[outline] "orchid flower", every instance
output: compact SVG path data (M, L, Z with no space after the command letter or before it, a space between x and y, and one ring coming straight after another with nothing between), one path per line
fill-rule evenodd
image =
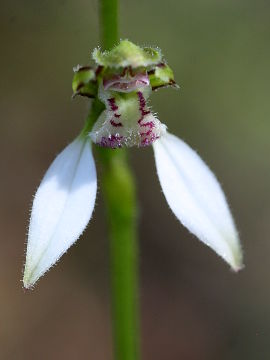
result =
M152 146L159 180L167 203L178 220L201 241L210 247L219 255L236 271L242 267L242 254L237 231L225 197L221 187L215 176L194 150L176 136L169 133L166 127L151 110L148 104L148 99L152 92L161 87L170 86L176 87L172 71L165 61L159 49L153 48L141 48L126 40L122 40L118 46L104 53L97 47L92 55L97 67L81 66L76 67L73 82L74 95L80 95L98 99L103 105L103 110L90 132L83 132L57 156L46 173L34 197L29 229L25 269L23 282L26 288L31 287L68 249L81 235L92 216L97 192L97 177L92 151L92 146L100 146L114 149L135 146L141 147Z

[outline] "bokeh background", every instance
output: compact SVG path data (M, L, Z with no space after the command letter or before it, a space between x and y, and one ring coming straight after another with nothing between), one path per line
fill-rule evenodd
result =
M246 269L234 275L225 263L184 229L174 217L163 198L155 171L152 149L131 149L130 154L136 176L140 208L140 257L142 348L144 360L199 360L270 359L270 288L269 284L270 176L269 152L270 116L269 86L270 80L270 3L262 0L180 0L121 1L121 36L143 45L157 45L161 47L181 87L179 91L164 89L152 95L152 106L172 132L181 137L197 150L215 172L223 185L237 223L244 248ZM0 162L1 166L0 187L0 358L6 360L81 359L112 360L110 309L108 245L102 197L99 193L93 219L83 237L38 284L34 291L24 292L21 281L29 212L33 195L45 171L58 152L76 136L83 124L89 104L83 99L71 100L72 66L89 63L91 49L99 44L97 0L26 1L1 1L0 24L1 51L0 60Z

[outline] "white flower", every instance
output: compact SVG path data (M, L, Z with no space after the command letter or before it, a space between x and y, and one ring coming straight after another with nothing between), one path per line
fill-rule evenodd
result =
M121 42L119 46L122 63L136 58L139 64L137 69L124 68L124 73L119 70L105 72L106 77L100 80L94 70L87 67L78 67L73 84L75 94L83 94L90 97L95 97L97 92L100 101L104 103L105 108L94 125L90 134L78 137L59 154L49 168L38 189L34 199L29 228L26 261L23 281L26 288L31 287L67 250L79 237L86 227L92 215L96 198L97 186L96 172L90 143L105 147L116 148L136 145L140 147L153 145L158 177L164 194L169 206L179 221L192 233L219 255L236 271L242 268L242 253L237 231L223 192L215 176L194 150L177 137L168 133L166 128L152 112L147 104L147 100L152 90L161 86L174 85L171 68L162 63L156 63L154 70L141 69L143 61L149 62L149 55L160 61L161 53L147 50L142 58L142 49L135 47L137 57L126 56L126 48L134 50L134 45L128 42ZM100 57L101 61L106 63L107 59L115 61L115 53L100 54L97 49L95 56Z
M23 281L26 288L31 287L67 250L79 237L86 227L91 217L94 207L97 188L97 182L95 166L91 150L90 138L77 138L60 153L49 168L39 187L34 199L29 230L26 261ZM153 142L153 146L159 180L166 199L170 208L178 219L187 229L215 251L237 271L242 267L242 254L237 232L223 192L215 176L197 154L186 144L175 136L165 132L160 138Z

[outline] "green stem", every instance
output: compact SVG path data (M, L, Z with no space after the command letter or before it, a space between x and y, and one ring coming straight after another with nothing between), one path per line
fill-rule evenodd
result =
M110 252L111 262L110 266L111 276L112 302L113 329L115 358L117 360L136 360L139 358L138 353L138 305L137 300L138 288L137 269L138 257L137 244L136 217L137 217L134 181L127 163L126 153L121 149L116 150L100 149L99 154L103 164L102 184L102 188L105 201L109 225L110 241Z
M139 358L138 287L137 212L136 195L135 191L134 178L129 166L126 151L123 149L114 150L105 148L97 148L98 155L101 165L101 187L106 207L110 240L110 269L111 275L112 309L113 332L115 356L115 360L138 360ZM100 0L100 20L102 44L103 49L110 49L119 41L118 36L118 0ZM105 106L99 100L95 100L92 105L85 127L81 133L85 135L89 131Z
M118 0L100 0L100 19L101 39L103 48L108 50L112 48L119 41L118 30Z

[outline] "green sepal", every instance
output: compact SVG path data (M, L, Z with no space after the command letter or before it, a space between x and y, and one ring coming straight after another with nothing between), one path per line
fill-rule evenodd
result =
M88 97L93 98L97 95L97 88L96 73L92 67L88 66L77 66L74 70L74 76L72 82L73 96L79 95Z
M174 79L174 75L172 70L168 65L164 63L160 63L153 69L149 71L148 70L148 74L151 86L153 91L161 87L170 86L178 87Z
M142 48L138 46L127 40L121 40L120 43L111 50L102 52L99 48L94 49L92 56L94 60L98 65L111 68L132 67L130 68L147 67L151 67L160 63L162 59L162 55L160 49L148 47Z

